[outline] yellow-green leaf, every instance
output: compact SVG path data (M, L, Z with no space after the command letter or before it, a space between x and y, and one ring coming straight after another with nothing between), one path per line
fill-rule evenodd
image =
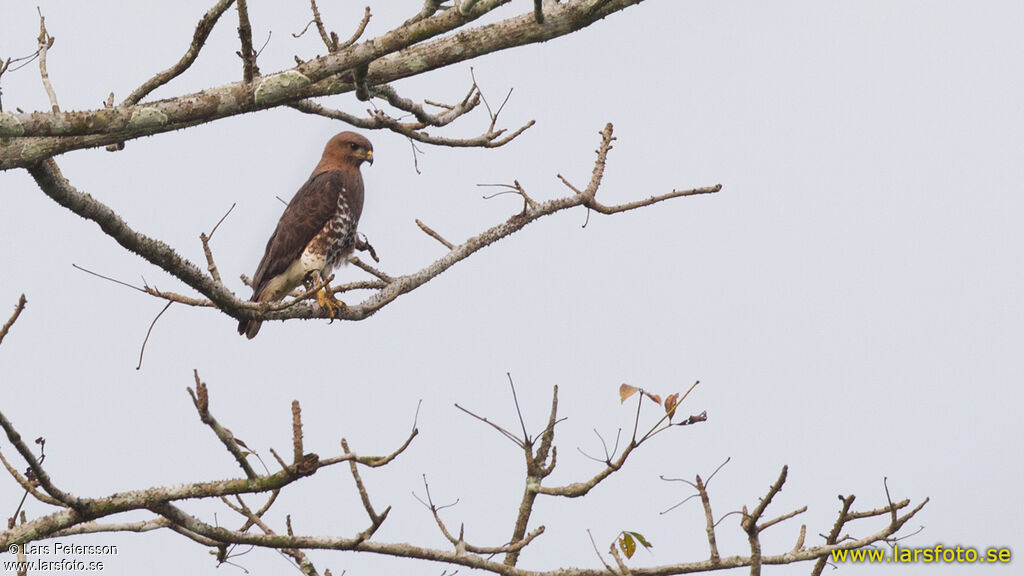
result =
M631 558L635 552L636 548L636 542L633 536L628 532L623 534L619 541L619 545L627 559Z
M637 541L643 546L648 549L652 548L653 546L641 533L635 532L627 532L626 534L630 535L636 538Z

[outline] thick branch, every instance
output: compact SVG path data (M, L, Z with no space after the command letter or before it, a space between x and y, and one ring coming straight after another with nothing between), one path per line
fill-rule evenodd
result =
M47 494L64 505L73 508L82 508L82 501L78 498L65 492L54 485L48 474L42 467L38 460L13 425L1 411L0 413L0 425L6 433L8 439L22 457L28 464L36 480Z
M526 480L510 543L517 544L524 542L528 536L526 532L543 480L554 471L556 460L556 452L553 446L555 425L557 424L558 398L558 387L554 386L548 423L540 437L540 443L534 451L534 440L527 436L523 424L523 445L526 467ZM507 552L504 561L506 565L513 566L517 564L522 546ZM516 401L517 412L519 410L518 401ZM514 385L512 391L515 396Z
M505 49L543 41L572 33L642 0L580 0L553 4L545 11L545 24L538 24L532 12L439 38L492 11L510 0L482 0L467 15L458 10L446 10L388 32L372 41L363 42L281 72L264 76L251 83L240 82L160 101L91 111L42 114L36 113L0 113L0 169L31 166L45 158L71 150L105 145L182 128L244 113L290 104L309 97L336 94L354 90L348 71L367 66L366 84L376 86Z
M432 264L417 272L392 278L384 288L357 305L351 305L336 315L337 319L354 320L364 320L400 296L412 291L478 251L520 230L536 220L555 213L584 204L586 198L580 194L539 203L533 208L519 213L460 244ZM326 312L313 304L299 304L284 312L269 312L261 318L265 319L304 318L326 318ZM713 193L721 191L721 185L676 192L672 197L688 196ZM647 206L660 202L662 198L655 198L640 205Z
M111 523L85 522L64 530L60 530L48 536L56 538L82 534L91 534L121 532L129 532L142 533L166 528L176 532L204 546L216 546L217 542L192 533L175 525L163 518L158 517L150 520L135 522Z
M277 473L250 478L194 483L121 492L100 498L79 498L63 492L56 488L11 423L0 412L0 424L7 433L9 439L29 465L40 484L48 494L68 508L14 527L0 534L0 548L29 541L52 537L56 534L89 521L133 510L150 509L163 515L161 505L180 500L217 497L252 493L273 492L330 465L351 460L372 466L389 462L406 448L416 433L416 429L395 453L382 457L360 457L353 453L322 460L311 454L305 456L301 462L287 466ZM211 537L180 523L174 522L195 536Z
M64 179L52 158L31 168L30 172L42 190L60 204L83 217L94 221L121 245L174 276L208 298L216 307L236 319L273 320L295 318L328 318L328 311L315 303L303 302L302 298L276 303L254 303L238 298L227 287L175 252L170 246L133 230L112 210L91 196L79 192ZM359 321L369 317L400 296L412 291L483 248L513 234L538 219L577 206L593 204L599 176L594 178L588 191L540 203L527 203L523 211L458 245L432 264L412 274L394 277L378 272L374 273L387 284L361 303L349 306L335 313L335 319ZM649 206L671 198L719 192L721 185L716 186L680 191L612 208L619 211ZM595 175L602 171L611 138L610 123L602 133L602 143L595 166ZM191 303L186 296L169 298L184 303ZM359 267L373 270L359 261Z
M507 576L607 576L629 574L637 576L663 576L740 567L796 563L828 557L832 551L859 548L889 539L923 508L927 500L900 516L899 512L910 505L906 500L863 512L850 512L853 496L844 498L841 513L825 545L805 549L800 542L791 552L778 555L762 555L759 541L750 556L715 557L699 562L629 568L612 548L618 570L607 564L601 569L565 567L543 571L523 570L507 559L500 563L487 556L518 552L544 531L541 527L500 547L477 547L466 544L461 532L457 538L451 535L437 516L437 508L430 504L435 518L454 550L431 549L404 543L381 542L370 539L388 512L375 513L354 463L382 465L394 457L358 458L343 440L344 455L323 461L309 454L278 473L268 476L123 492L95 500L66 495L61 500L76 505L0 532L0 548L31 541L77 534L125 531L143 532L167 527L197 542L223 550L233 545L250 545L279 550L295 558L305 574L315 574L305 552L314 549L360 551L384 556L417 559L470 568ZM347 460L372 525L352 537L336 537L295 535L289 521L287 534L274 533L262 519L281 488L330 464ZM183 510L175 501L272 491L269 501L255 513L239 498L238 505L227 504L247 519L241 530L232 530L211 524ZM554 468L553 431L557 422L557 396L553 397L549 421L540 436L537 451L523 424L523 445L529 476L537 483ZM744 518L744 529L755 534L800 512L792 512L760 525L756 524L775 495L781 490L786 474L785 468L760 504ZM888 514L892 517L880 531L860 539L846 538L837 537L846 522ZM45 478L45 474L12 425L0 413L0 424L38 477ZM150 509L162 518L127 523L100 523L93 520L131 510ZM416 434L416 427L396 454L402 451ZM248 533L251 526L259 526L263 534ZM299 427L297 414L293 419L296 431ZM707 492L698 480L703 495ZM648 433L639 442L651 437Z
M0 461L6 469L9 474L14 478L16 482L30 494L39 501L50 505L64 507L65 505L58 500L46 494L39 492L35 484L28 479L21 475L19 471L13 467L0 450Z
M563 568L547 571L531 571L520 569L464 552L432 549L401 543L378 542L356 538L256 534L244 533L210 525L172 505L155 505L155 511L176 524L196 534L214 541L233 544L245 544L276 549L298 548L307 550L314 549L353 550L383 555L432 561L478 569L508 576L614 576L610 570L586 568ZM763 565L778 565L798 563L827 557L832 551L857 549L883 540L891 536L922 508L927 500L900 518L897 525L889 524L880 531L860 539L846 541L841 544L824 545L760 558ZM635 576L663 576L751 566L751 557L731 555L716 562L709 560L635 568L630 571ZM6 545L11 541L0 540L0 544Z
M51 159L31 167L29 171L42 191L62 206L84 218L96 222L104 232L124 247L178 278L201 293L223 309L235 309L246 304L237 298L224 286L202 272L198 267L179 255L169 245L134 231L111 209L89 195L79 192L64 178L55 162Z

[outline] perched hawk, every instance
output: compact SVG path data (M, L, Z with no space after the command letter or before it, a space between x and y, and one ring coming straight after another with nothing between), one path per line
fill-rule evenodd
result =
M373 162L372 145L365 137L352 132L343 132L330 139L317 166L287 206L267 244L265 252L253 278L253 302L279 301L301 284L323 279L353 251L357 242L357 226L364 202L364 186L359 167L363 161ZM260 329L261 321L241 320L237 331L252 340ZM319 303L333 312L341 303L335 300L331 291L327 287L316 295Z

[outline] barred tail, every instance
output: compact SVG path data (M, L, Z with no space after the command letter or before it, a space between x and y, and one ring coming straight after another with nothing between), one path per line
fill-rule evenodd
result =
M238 328L238 332L240 335L244 335L249 339L253 339L258 333L262 325L262 321L250 320L243 320L239 322Z
M244 335L251 340L257 335L262 325L262 321L252 320L240 320L238 326L238 332L240 335ZM250 301L257 302L258 300L257 294L254 294Z

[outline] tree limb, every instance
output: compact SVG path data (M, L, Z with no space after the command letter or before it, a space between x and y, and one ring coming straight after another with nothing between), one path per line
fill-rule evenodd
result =
M498 51L547 40L575 32L611 14L638 3L643 0L616 0L600 4L594 0L576 0L550 5L545 14L545 24L537 24L533 12L444 36L509 2L505 0L481 0L467 15L458 10L446 10L390 31L370 41L360 43L280 72L263 76L251 83L239 82L159 101L90 111L51 113L0 113L0 170L32 166L46 158L72 150L106 145L213 121L218 119L289 104L311 97L344 93L356 89L347 72L367 66L366 84L376 86Z
M34 166L29 170L42 190L61 205L82 216L99 224L103 231L124 247L171 274L207 298L211 304L235 319L279 320L294 318L327 318L329 312L315 303L302 301L303 297L278 303L255 303L238 297L223 284L180 255L168 245L133 230L114 211L91 196L78 191L63 178L55 161L51 159ZM414 290L480 250L515 233L540 218L578 206L593 206L612 138L612 127L609 123L603 131L591 182L586 191L543 202L526 203L523 211L452 248L447 254L417 272L395 277L375 272L385 285L363 301L335 313L335 319L358 321L369 317L400 296ZM671 198L713 193L721 190L721 185L683 190L611 208L616 212L649 206ZM153 295L188 304L206 306L205 302L184 297L169 298L160 293ZM354 263L362 267L366 265L353 259Z

